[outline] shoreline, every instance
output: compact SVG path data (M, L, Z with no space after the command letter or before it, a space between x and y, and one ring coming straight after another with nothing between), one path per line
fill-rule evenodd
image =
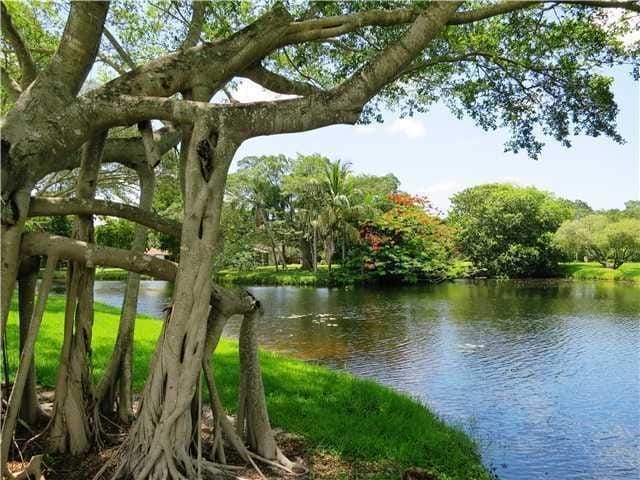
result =
M262 370L272 424L288 433L303 436L309 457L320 459L315 478L330 478L372 475L378 478L399 478L407 469L418 468L432 473L435 478L488 480L492 476L482 464L475 442L459 428L448 425L429 409L409 396L368 380L359 379L353 375L268 351L261 351ZM38 383L44 388L52 388L55 384L64 313L64 296L51 295L36 346L36 360ZM223 403L231 415L236 409L238 368L237 341L224 337L215 355L215 372ZM119 309L96 302L93 341L94 377L100 377L112 348L119 315ZM135 340L134 392L141 392L147 374L148 366L161 326L155 317L139 315L136 321ZM17 317L15 301L10 312L7 334L9 345L18 341ZM15 372L17 358L11 356L10 371Z
M215 279L222 284L249 286L290 286L313 287L381 286L382 282L374 282L358 281L341 274L339 265L330 275L326 268L322 268L315 272L302 270L298 264L288 266L288 270L276 270L271 266L244 271L227 269L220 270L216 275ZM636 283L640 283L640 262L627 263L616 269L606 268L592 262L567 262L560 265L560 271L558 276L534 278L513 278L504 280L525 281L566 280L570 281L581 280L597 280ZM116 268L96 268L95 280L102 281L122 281L127 279L127 271ZM484 277L469 275L467 266L457 266L456 271L460 273L440 283L461 280L502 280L494 277ZM66 270L62 269L55 272L54 280L66 279ZM429 285L438 284L431 282L420 282L413 284L393 283L398 286ZM153 280L153 278L143 275L141 280Z

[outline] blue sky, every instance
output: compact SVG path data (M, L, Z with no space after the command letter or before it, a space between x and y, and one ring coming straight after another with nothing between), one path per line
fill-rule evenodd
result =
M504 131L484 132L469 119L457 120L444 106L436 105L429 113L404 120L389 112L383 125L363 126L332 126L309 132L256 138L244 143L236 155L236 159L251 155L283 154L294 157L298 154L320 153L333 159L341 159L351 162L353 170L358 173L382 174L393 173L400 179L402 189L411 193L427 194L438 209L447 210L450 195L468 186L495 181L508 181L524 185L533 185L569 199L583 199L595 208L622 208L625 201L640 198L639 122L640 100L638 84L632 80L626 68L612 71L615 78L614 92L620 108L619 130L628 143L620 145L607 138L574 137L569 150L549 139L539 160L531 160L524 154L505 153L503 146L508 133ZM241 101L256 100L267 93L248 83L239 87L237 95Z

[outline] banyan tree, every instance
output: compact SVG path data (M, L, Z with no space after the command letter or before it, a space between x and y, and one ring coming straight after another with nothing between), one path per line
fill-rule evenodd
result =
M625 65L638 74L638 43L634 33L640 8L637 1L536 2L532 1L350 2L144 2L120 0L112 2L2 3L2 100L1 165L2 221L1 298L3 339L13 295L18 296L21 344L2 346L22 353L2 415L2 477L23 478L38 471L40 458L35 456L20 474L6 468L17 421L35 424L45 414L37 403L34 346L58 261L67 261L65 321L53 410L42 434L51 452L76 454L103 447L103 418L130 425L128 436L105 471L115 478L175 479L234 475L227 452L258 469L261 463L295 469L278 447L269 420L257 353L256 326L259 302L248 293L228 290L214 284L214 256L221 250L220 217L228 171L239 145L253 137L300 132L336 124L365 123L381 119L382 112L394 109L404 115L425 111L438 100L458 115L469 115L485 130L504 128L512 133L505 148L538 156L547 137L568 145L572 134L605 135L622 142L616 130L616 106L604 66ZM131 407L132 345L140 274L176 283L137 410ZM93 315L93 282L95 266L120 267L129 272L117 338L103 378L96 384L90 374ZM244 315L239 342L241 374L239 406L233 426L217 393L211 359L228 317ZM183 210L180 223L153 212L154 173L167 154L177 155ZM139 184L136 202L117 202L100 194L105 165L117 164L136 173ZM120 217L136 224L130 251L95 244L94 215ZM144 255L149 230L172 236L180 243L178 263ZM25 230L29 217L74 215L73 229L69 237ZM62 172L73 172L73 196L34 196L41 184ZM208 388L213 420L213 447L201 449L201 389ZM269 101L238 102L234 90L249 80L279 95ZM424 161L444 161L425 152Z

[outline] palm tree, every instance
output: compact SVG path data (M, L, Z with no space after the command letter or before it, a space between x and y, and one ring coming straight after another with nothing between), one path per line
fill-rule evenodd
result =
M337 160L335 162L327 161L324 173L324 183L326 199L326 204L320 214L317 223L324 236L325 257L330 271L332 264L332 258L335 252L336 240L339 236L341 243L342 263L345 264L347 240L359 238L358 231L350 222L356 215L360 207L354 203L358 196L350 181L351 169L350 163Z

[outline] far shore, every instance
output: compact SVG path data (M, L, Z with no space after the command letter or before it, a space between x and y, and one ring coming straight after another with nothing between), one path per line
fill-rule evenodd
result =
M299 264L290 264L285 271L280 267L277 271L274 266L263 266L250 270L223 269L217 273L216 278L219 283L242 285L285 286L310 286L321 287L334 286L339 287L360 284L351 277L341 274L341 269L339 265L334 265L330 273L326 265L319 265L317 272L301 269ZM560 264L559 274L555 277L550 277L572 280L591 280L622 281L640 283L640 262L626 263L616 269L604 267L600 264L595 262L569 262ZM117 281L127 280L127 272L117 268L96 268L95 280L106 281L112 280ZM452 280L460 279L483 278L476 276L472 273L471 262L457 262ZM56 279L66 279L66 270L62 269L56 272ZM143 276L142 279L149 280L153 278Z

